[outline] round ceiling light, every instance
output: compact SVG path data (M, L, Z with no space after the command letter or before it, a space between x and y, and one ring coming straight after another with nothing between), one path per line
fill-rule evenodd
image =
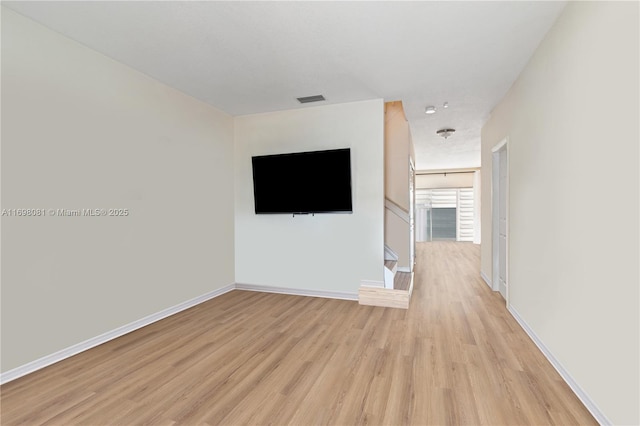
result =
M452 135L455 131L455 129L448 128L444 128L437 131L436 134L446 139Z
M425 114L433 114L437 111L436 110L435 106L427 106L425 109Z

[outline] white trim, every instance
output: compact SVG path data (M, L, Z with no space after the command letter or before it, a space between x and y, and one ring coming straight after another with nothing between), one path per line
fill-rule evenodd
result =
M114 339L148 325L231 291L235 289L240 290L319 297L358 301L358 293L334 292L274 287L258 285L238 284L231 284L168 308L79 343L68 347L0 374L0 384L6 383L36 371ZM377 284L378 287L384 287L384 282L368 281L363 280L361 283Z
M361 280L361 287L366 287L381 288L385 288L385 282L381 281L365 280Z
M507 300L508 296L508 288L506 284L502 281L500 281L499 284L499 294L502 295L500 296L505 295L505 301Z
M498 174L499 170L496 166L496 162L497 153L493 152L492 154L491 185L491 245L492 243L491 252L491 275L492 291L498 291L497 284L500 281L497 277L499 268L498 261L498 248L499 241L498 237L499 231L499 220L498 215L499 205L498 184L499 176Z
M504 289L504 296L507 306L509 303L509 237L510 232L509 215L509 171L510 167L509 162L509 137L505 137L502 141L495 145L492 149L492 183L491 187L492 207L491 215L492 221L492 287L493 291L500 291ZM505 220L506 218L505 229L506 238L505 245L505 284L503 287L500 282L499 247L500 239L499 235L500 231L499 210L499 195L495 192L500 190L499 184L500 178L500 153L504 151L506 158L505 200L506 205Z
M407 223L410 223L410 217L409 213L389 199L385 198L385 208L392 212L393 213L401 219Z
M233 290L236 284L231 284L226 286L181 303L127 324L97 336L71 346L0 374L0 384L3 384L58 362L99 345L165 318L221 295Z
M397 271L397 263L394 263L393 269L389 269L385 264L384 271L384 278L383 287L386 288L390 288L392 289L394 285L394 280L395 274Z
M239 290L252 291L283 294L327 298L358 301L358 293L337 292L329 291L300 289L292 288L276 287L261 285L246 284L236 283L235 289Z
M489 288L493 290L491 281L483 271L480 271L480 275L483 280L489 287Z
M507 137L497 144L492 148L492 153L495 153L502 149L507 143L508 141L508 137Z
M384 247L384 260L393 260L397 261L398 260L398 256L389 246L385 244Z
M513 306L509 305L508 310L518 323L564 380L600 425L611 425L613 424L597 406L589 396L578 384L544 344L518 313Z
M412 273L412 271L410 267L397 267L397 272L410 273Z

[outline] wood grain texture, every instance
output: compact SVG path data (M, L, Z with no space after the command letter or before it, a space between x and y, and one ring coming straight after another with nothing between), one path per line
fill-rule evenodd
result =
M398 290L402 290L409 291L410 289L412 277L412 273L408 272L397 272L394 278L394 289Z
M396 265L397 265L397 261L393 260L385 260L384 263L385 267L389 269L389 270L393 270Z
M361 286L359 290L358 304L370 306L384 307L408 309L409 307L411 293L407 290L389 289L385 288Z
M413 296L408 310L363 306L351 301L240 291L236 290L0 387L2 425L30 424L71 425L197 424L202 425L282 424L303 425L321 424L336 425L371 424L397 425L456 424L592 424L596 422L507 311L500 295L491 292L479 277L479 247L469 243L440 242L419 244Z

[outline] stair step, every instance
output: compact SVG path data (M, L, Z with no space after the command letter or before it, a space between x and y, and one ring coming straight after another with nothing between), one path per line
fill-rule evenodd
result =
M410 300L411 293L408 291L403 291L392 289L367 287L361 286L359 290L359 304L364 305L395 308L408 309Z
M397 272L394 278L394 290L402 290L407 291L410 289L411 281L411 273L405 272Z
M397 261L393 260L385 260L384 264L386 268L392 271L393 271L395 266L397 265Z

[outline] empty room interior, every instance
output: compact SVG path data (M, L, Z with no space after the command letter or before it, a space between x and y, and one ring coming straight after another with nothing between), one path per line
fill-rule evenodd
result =
M1 1L1 275L0 422L4 425L247 425L640 424L640 3L636 1L375 2Z

